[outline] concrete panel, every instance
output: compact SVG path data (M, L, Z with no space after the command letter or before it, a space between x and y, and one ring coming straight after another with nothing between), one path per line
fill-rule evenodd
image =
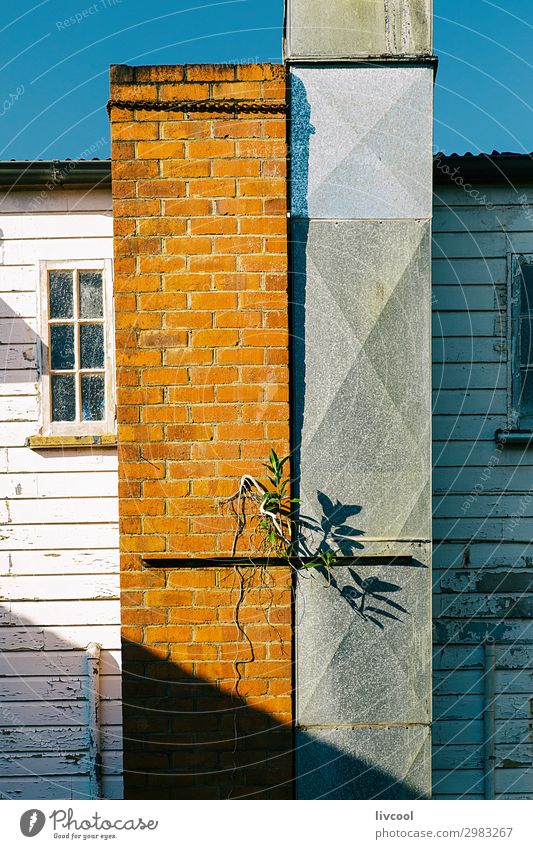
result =
M292 221L293 259L293 437L296 450L295 467L301 469L300 490L302 513L319 519L324 515L324 495L333 506L330 524L340 516L339 505L352 510L347 515L355 548L364 546L364 535L392 540L431 538L430 459L431 400L430 387L430 328L429 223L416 221ZM321 542L321 533L309 532L311 548Z
M296 740L297 799L328 799L345 800L368 799L402 800L427 798L430 785L430 737L428 728L421 726L405 727L384 727L372 729L356 728L318 728L297 730Z
M299 574L297 599L297 720L299 725L348 725L374 723L426 723L430 722L431 640L431 571L421 562L413 561L411 565L347 565L333 567L329 575L310 570Z
M430 55L432 51L432 0L327 0L287 0L287 27L285 49L285 59L321 58L336 59L372 56L389 57Z
M307 67L292 68L290 77L291 93L291 212L293 216L316 218L430 218L432 213L432 144L433 70L428 67Z

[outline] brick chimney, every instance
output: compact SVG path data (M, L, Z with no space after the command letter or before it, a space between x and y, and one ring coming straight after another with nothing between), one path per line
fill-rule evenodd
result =
M260 569L230 560L236 521L224 504L244 473L261 476L270 448L285 456L289 451L286 180L286 91L284 66L268 65L113 67L111 71L111 118L115 239L115 279L124 691L125 794L127 798L290 798L292 781L291 576L286 566ZM250 540L242 539L237 553L241 557L250 552Z

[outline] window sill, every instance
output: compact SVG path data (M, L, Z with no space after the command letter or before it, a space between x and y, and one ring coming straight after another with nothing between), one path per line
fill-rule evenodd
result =
M80 447L95 446L102 448L117 448L117 438L115 434L111 433L109 434L78 436L29 436L26 441L27 446L33 449L74 448Z
M498 446L503 447L507 445L533 445L533 430L529 429L522 429L506 430L498 429L495 434L495 439Z

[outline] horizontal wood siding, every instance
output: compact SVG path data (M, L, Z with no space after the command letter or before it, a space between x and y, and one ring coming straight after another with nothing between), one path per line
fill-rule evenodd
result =
M93 640L103 646L101 661L102 733L105 797L122 797L122 748L120 626L118 556L117 459L115 449L29 449L25 439L38 432L40 424L38 296L39 260L62 260L103 259L112 257L111 201L109 192L56 191L14 192L0 199L0 417L2 432L0 451L0 584L0 724L2 728L2 753L0 757L0 798L37 799L87 798L88 772L84 647Z
M527 496L533 484L533 448L518 446L496 450L495 430L507 427L507 270L509 253L533 253L532 187L506 188L479 186L479 201L458 187L438 186L435 197L433 271L434 342L434 448L434 610L435 624L434 691L434 771L433 792L435 798L484 798L484 639L492 636L496 643L496 674L495 785L497 798L533 798L533 498ZM523 193L528 203L517 200Z

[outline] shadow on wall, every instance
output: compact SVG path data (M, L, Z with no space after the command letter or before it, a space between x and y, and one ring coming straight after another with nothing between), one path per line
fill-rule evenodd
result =
M68 640L61 629L35 624L19 612L24 603L13 602L0 608L0 799L91 799L91 758L89 752L88 725L89 683L84 646ZM103 755L102 798L122 798L122 743L120 689L120 656L117 625L114 649L102 649L100 661L100 732ZM79 632L80 642L97 638L97 627L66 627L63 632ZM8 591L9 579L3 578L4 593Z
M334 502L323 492L317 490L317 501L322 511L321 518L317 521L314 517L300 514L298 522L300 533L299 543L301 551L304 556L316 557L320 553L335 553L345 556L353 556L356 551L365 548L362 543L357 542L354 538L362 536L364 532L347 524L348 519L359 514L363 508L359 505L342 504L337 498Z
M298 798L303 799L411 799L420 797L413 785L363 759L342 752L323 738L317 740L309 731L299 731L295 740L292 724L280 724L275 718L231 693L225 693L140 644L123 643L123 739L121 734L120 663L118 650L101 651L101 743L103 750L103 798L121 798L121 744L124 748L124 797L128 799L243 799L292 798L294 794L294 758L298 759ZM0 799L91 799L87 729L88 687L83 648L68 640L58 630L33 623L16 612L16 604L0 607L0 736L2 743L0 778Z
M292 724L281 724L271 715L247 704L244 699L216 688L212 683L196 678L182 669L179 664L158 656L143 645L123 642L124 779L125 799L289 799L294 797L294 758L298 761L298 799L412 799L421 797L412 785L358 757L346 754L322 739L315 739L308 731L299 731L295 740Z
M355 540L365 533L347 523L350 518L359 514L363 508L359 505L349 505L341 503L338 499L334 502L323 492L317 490L317 500L322 510L322 517L317 521L312 517L299 515L299 547L304 556L318 559L321 554L331 554L336 557L349 558L355 556L357 551L364 548L363 544ZM324 563L317 560L314 570L324 578L332 589L338 592L356 614L367 622L371 622L383 631L386 620L401 621L401 614L409 615L407 609L389 596L402 591L401 585L383 580L376 576L363 577L353 568L348 568L349 583L339 582L330 568ZM306 535L310 533L312 540L311 546Z
M306 286L307 246L309 227L308 196L309 144L311 135L316 132L310 122L311 110L303 82L295 75L289 74L290 94L290 142L291 152L290 175L290 210L289 231L290 271L289 287L291 314L290 334L291 344L290 356L291 360L292 401L291 408L291 438L292 466L295 476L294 495L300 498L299 483L301 472L301 443L303 430L306 380Z
M34 383L38 380L40 368L39 362L40 346L40 338L36 331L0 296L0 367L1 383L6 384L13 384ZM23 296L35 297L34 292L19 292ZM18 290L12 290L18 294ZM4 292L4 297L8 296Z

